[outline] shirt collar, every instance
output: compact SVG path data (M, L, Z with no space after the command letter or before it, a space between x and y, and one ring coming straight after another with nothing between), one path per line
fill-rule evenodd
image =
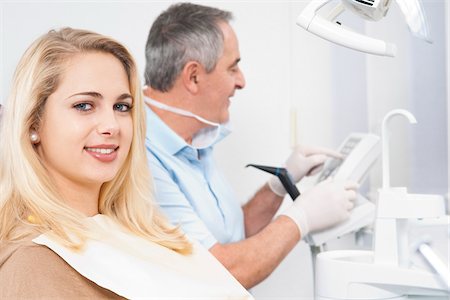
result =
M159 148L165 149L174 156L177 153L185 147L190 146L166 124L165 124L146 103L145 106L147 117L147 121L146 138L149 143Z

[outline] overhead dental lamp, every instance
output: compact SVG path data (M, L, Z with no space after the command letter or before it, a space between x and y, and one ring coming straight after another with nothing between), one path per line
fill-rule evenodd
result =
M355 50L377 55L394 57L396 53L396 45L358 33L346 27L335 21L337 17L347 9L362 18L371 21L378 21L386 16L391 4L394 0L341 0L326 18L319 15L318 11L324 6L333 0L312 0L297 18L297 24L313 34L332 42ZM395 0L403 14L406 22L412 34L417 37L431 43L427 22L420 0Z

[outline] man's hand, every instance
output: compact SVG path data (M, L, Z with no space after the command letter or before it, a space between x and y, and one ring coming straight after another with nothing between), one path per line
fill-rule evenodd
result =
M310 232L322 230L333 226L348 219L353 208L356 197L356 191L358 184L352 181L338 182L328 179L315 186L302 195L288 208L282 214L291 218L297 225L303 238Z
M319 172L322 168L324 163L328 157L343 158L342 155L334 150L326 148L300 145L297 145L292 152L286 161L285 166L290 175L295 185L298 182L305 176L313 175ZM269 181L269 188L276 194L282 197L287 193L280 181L275 175Z

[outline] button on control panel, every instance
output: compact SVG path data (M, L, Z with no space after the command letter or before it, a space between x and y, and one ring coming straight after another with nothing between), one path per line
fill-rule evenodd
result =
M346 158L361 140L361 138L351 137L346 142L340 150L340 153L345 157L342 159L333 159L327 163L324 169L316 182L320 182L326 179L331 176L334 176L343 162Z

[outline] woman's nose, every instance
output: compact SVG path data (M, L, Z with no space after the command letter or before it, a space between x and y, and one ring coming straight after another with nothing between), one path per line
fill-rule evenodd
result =
M97 129L98 133L102 135L111 136L116 135L119 131L119 126L114 110L112 110L106 112L102 114L101 119L98 125Z

